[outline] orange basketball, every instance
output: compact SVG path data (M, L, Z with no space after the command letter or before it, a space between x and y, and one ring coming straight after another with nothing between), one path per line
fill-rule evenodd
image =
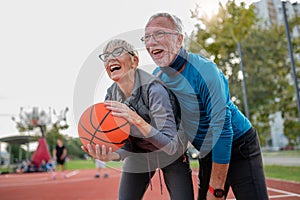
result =
M129 136L130 128L129 122L124 119L119 117L115 117L112 115L110 110L106 109L103 103L98 103L91 106L84 111L80 118L78 125L78 132L80 139L81 143L85 146L88 144L94 145L99 144L100 146L104 144L108 147L112 147L113 152L114 151L122 147L125 143Z

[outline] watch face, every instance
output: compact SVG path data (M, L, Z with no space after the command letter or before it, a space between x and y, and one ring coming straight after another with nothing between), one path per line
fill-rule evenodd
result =
M223 197L225 195L225 191L221 189L215 189L214 192L214 196L217 197Z

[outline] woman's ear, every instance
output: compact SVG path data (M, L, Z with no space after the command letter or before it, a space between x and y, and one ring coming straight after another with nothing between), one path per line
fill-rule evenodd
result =
M139 60L138 56L133 56L132 59L132 66L133 68L137 68L138 64L139 64Z

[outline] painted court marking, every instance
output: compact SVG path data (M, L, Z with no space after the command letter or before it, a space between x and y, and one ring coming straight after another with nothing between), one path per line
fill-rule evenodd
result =
M67 179L68 178L72 176L77 175L79 172L79 170L76 170L72 171L70 173L66 174Z
M271 188L267 187L267 190L270 191L276 192L278 193L282 193L282 195L269 195L269 199L283 198L286 197L300 197L300 194L298 194L286 191L273 188ZM230 200L237 200L234 198L229 198L231 199L227 199Z
M267 190L270 191L278 193L282 193L281 194L273 195L269 195L269 199L285 198L292 197L300 197L300 194L295 193L291 192L290 192L283 190L267 187ZM195 170L194 172L193 170L192 175L198 177L198 174ZM234 198L227 198L227 200L237 200Z
M278 192L278 193L282 193L285 195L276 195L270 196L270 198L274 198L289 197L300 197L300 194L296 194L296 193L289 192L282 190L271 188L268 187L267 189L271 191Z

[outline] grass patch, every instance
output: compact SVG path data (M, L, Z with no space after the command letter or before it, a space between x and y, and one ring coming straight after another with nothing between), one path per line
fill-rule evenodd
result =
M266 165L264 166L265 176L268 178L272 178L290 181L293 181L300 182L300 167L298 166L289 166L271 165ZM192 169L197 170L198 170L199 166L198 161L196 160L191 160L190 163Z
M190 158L190 165L193 170L198 170L199 168L199 164L197 159L195 160L193 159L192 161Z
M300 167L298 166L288 166L270 165L266 165L264 166L265 176L269 178L274 178L284 180L286 180L300 182Z
M94 160L90 159L91 160L70 160L70 161L66 163L66 169L70 170L83 169L92 169L96 168ZM107 162L106 165L109 169L109 167L116 168L121 168L122 164L122 162L121 162L109 161L111 162Z
M91 160L71 160L67 162L66 162L65 166L66 164L66 169L70 170L83 169L91 169L95 168L95 163L94 161L90 159Z

